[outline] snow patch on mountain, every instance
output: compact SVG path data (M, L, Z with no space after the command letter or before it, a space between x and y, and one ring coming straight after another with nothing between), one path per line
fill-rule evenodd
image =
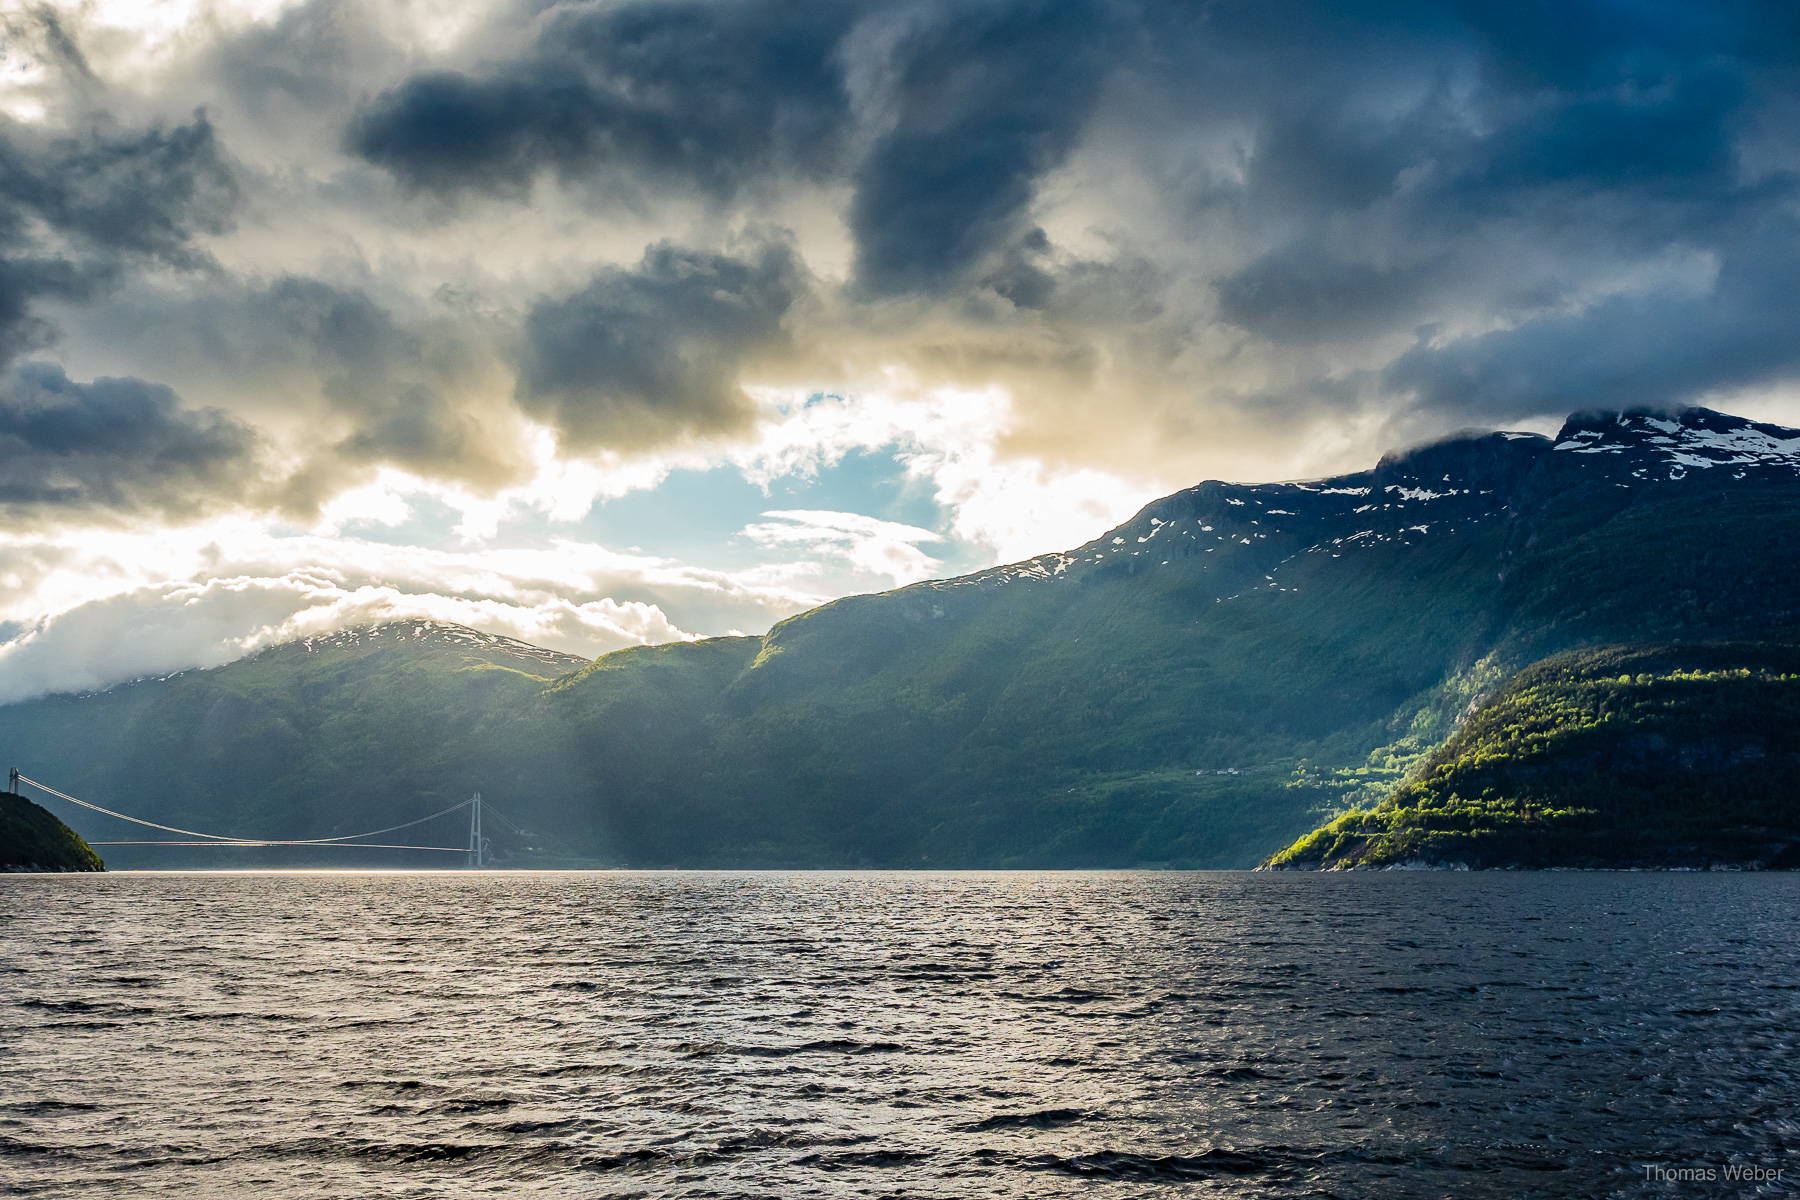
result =
M1800 431L1696 408L1668 415L1642 411L1572 419L1558 438L1552 450L1563 453L1624 455L1666 468L1668 478L1682 479L1689 469L1771 467L1800 471Z
M324 634L298 639L297 643L307 655L332 650L344 650L407 644L466 647L526 662L552 666L562 670L584 665L588 660L500 635L488 634L454 623L422 619L407 619L348 627Z

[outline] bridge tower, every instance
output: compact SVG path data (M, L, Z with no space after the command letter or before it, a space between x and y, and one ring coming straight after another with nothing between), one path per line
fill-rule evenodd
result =
M477 792L472 796L471 809L471 819L469 849L469 867L479 869L483 864L483 851L484 847L482 831L481 806L481 794Z

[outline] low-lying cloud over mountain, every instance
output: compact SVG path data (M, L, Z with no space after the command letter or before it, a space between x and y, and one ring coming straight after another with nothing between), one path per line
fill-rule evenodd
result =
M204 561L63 553L101 535L196 545L221 520L258 547L266 589L392 548L348 589L385 588L432 616L430 597L512 604L407 566L516 551L641 559L720 583L716 603L684 606L630 572L555 601L656 613L574 646L758 628L819 598L1081 542L1150 497L1202 478L1292 478L1365 464L1382 449L1466 426L1548 427L1573 408L1707 404L1800 421L1800 15L1782 3L1114 3L1107 0L574 0L437 7L412 0L216 0L152 6L72 2L0 8L0 478L7 556L36 566L0 573L0 619L44 637L56 615L225 578ZM228 622L190 644L235 644L289 615ZM87 683L139 670L97 636Z

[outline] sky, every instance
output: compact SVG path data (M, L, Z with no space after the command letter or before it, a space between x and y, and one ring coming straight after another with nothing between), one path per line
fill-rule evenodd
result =
M438 618L588 656L638 644L764 630L818 603L1080 545L1157 497L1206 479L1291 480L1368 467L1384 451L1471 427L1552 430L1573 410L1700 405L1800 425L1800 9L1788 2L1103 0L224 0L0 2L0 703L225 662L273 642L377 618Z

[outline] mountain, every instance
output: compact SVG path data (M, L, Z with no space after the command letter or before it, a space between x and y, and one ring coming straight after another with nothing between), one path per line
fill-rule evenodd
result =
M104 863L80 836L42 807L21 796L0 792L0 872L79 872L104 871Z
M491 656L450 626L339 635L363 641L318 661L296 643L211 671L0 708L0 738L29 773L108 806L206 831L337 835L424 814L476 791L527 834L495 836L505 861L707 866L1251 866L1351 805L1367 808L1403 780L1516 672L1550 655L1591 646L1800 641L1800 432L1697 410L1576 415L1553 440L1525 433L1467 434L1384 458L1373 470L1304 484L1203 484L1152 503L1126 524L1081 547L966 576L837 601L783 622L766 635L617 651L593 663Z

